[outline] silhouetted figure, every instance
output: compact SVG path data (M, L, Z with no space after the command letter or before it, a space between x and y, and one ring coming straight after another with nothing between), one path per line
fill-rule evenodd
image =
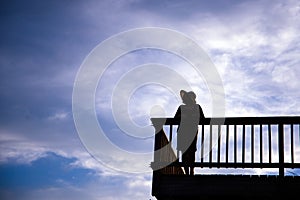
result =
M196 95L193 91L187 92L181 89L180 94L183 104L179 106L175 115L174 118L180 118L180 123L177 130L177 154L179 160L179 153L181 152L182 162L191 166L192 167L184 167L185 173L188 175L194 175L194 169L193 165L195 161L195 153L197 150L197 146L196 148L197 143L198 129L199 121L205 118L203 111L200 105L196 103Z

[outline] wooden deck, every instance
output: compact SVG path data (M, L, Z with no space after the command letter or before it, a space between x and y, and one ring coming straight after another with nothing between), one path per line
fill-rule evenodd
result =
M176 155L172 147L173 130L172 126L179 125L179 121L172 118L155 118L151 119L155 128L154 161L150 164L153 170L152 193L158 200L209 199L222 198L222 197L234 199L271 199L278 198L293 199L297 198L300 187L300 174L296 173L294 177L285 174L286 169L300 169L300 117L296 116L294 117L254 117L232 118L207 118L199 124L201 132L199 133L200 137L201 146L208 146L211 150L205 158L203 155L203 148L198 149L201 159L196 161L194 165L196 168L209 169L213 168L224 169L259 169L278 168L278 174L274 175L239 175L225 174L211 175L197 174L193 176L185 175L182 169L184 163L178 162ZM218 135L217 145L212 146L212 139L214 134ZM169 126L169 132L168 137L164 131L164 126ZM213 132L213 126L217 126L217 133ZM248 149L246 149L246 143L248 143ZM205 140L209 144L204 144Z
M191 200L224 198L237 199L265 199L283 198L286 199L296 199L299 194L300 184L300 176L287 176L283 177L275 176L267 176L265 175L261 176L253 175L255 176L243 175L196 175L192 176L180 175L168 175L160 175L153 189L152 194L154 196L159 200Z

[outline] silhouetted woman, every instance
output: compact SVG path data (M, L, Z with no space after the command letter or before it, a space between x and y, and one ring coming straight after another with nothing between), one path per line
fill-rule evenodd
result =
M185 164L190 165L190 167L184 167L185 174L190 175L194 175L194 169L193 165L195 161L195 153L197 150L197 146L196 148L197 143L198 129L199 121L205 118L203 111L200 105L196 103L196 95L193 91L187 92L181 89L180 94L183 104L179 106L175 115L174 118L180 118L180 123L177 130L177 155L179 160L179 154L181 151L182 158L182 162Z

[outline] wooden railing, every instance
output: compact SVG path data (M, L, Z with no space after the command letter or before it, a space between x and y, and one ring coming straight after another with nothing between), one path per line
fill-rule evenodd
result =
M196 160L194 167L223 168L277 168L279 171L279 176L285 176L284 172L286 168L294 169L295 168L300 168L300 116L276 116L274 117L238 117L216 118L207 118L199 122L198 143L200 147L197 152L198 156L201 160ZM181 122L177 119L171 118L151 118L156 133L155 137L154 156L154 161L152 164L154 170L158 169L162 172L171 174L176 173L182 173L179 168L183 167L184 163L178 162L173 149L176 132L176 127ZM168 130L168 136L167 137L164 130ZM170 167L174 170L170 172ZM168 167L169 171L164 168Z

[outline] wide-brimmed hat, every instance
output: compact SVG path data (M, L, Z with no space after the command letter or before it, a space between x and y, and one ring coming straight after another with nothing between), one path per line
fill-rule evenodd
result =
M187 101L186 100L188 101L195 102L196 96L196 94L192 91L186 92L188 91L182 90L180 91L180 95L183 101Z

